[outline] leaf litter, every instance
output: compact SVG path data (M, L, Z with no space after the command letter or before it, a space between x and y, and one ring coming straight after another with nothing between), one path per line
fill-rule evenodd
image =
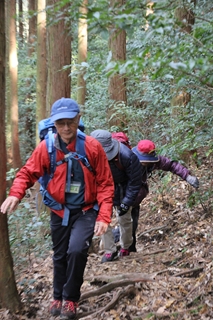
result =
M109 263L100 263L103 252L99 238L94 238L89 254L82 287L82 295L79 304L77 319L117 320L118 319L137 320L144 319L213 320L213 260L212 209L209 203L198 202L192 207L187 205L192 194L195 190L175 176L172 181L172 187L166 189L161 193L155 191L161 188L160 181L151 182L150 195L142 202L137 237L137 252ZM14 265L17 283L23 307L20 314L11 314L8 310L0 309L0 320L48 319L52 320L60 318L50 316L48 310L52 295L52 251L44 247L44 254L39 256L31 252L28 258L29 263L22 268L19 264ZM209 188L209 184L205 181L204 188ZM204 211L203 205L208 206L208 211Z

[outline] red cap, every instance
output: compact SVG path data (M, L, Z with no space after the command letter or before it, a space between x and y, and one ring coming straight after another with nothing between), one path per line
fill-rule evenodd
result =
M137 146L138 151L144 153L149 154L153 152L153 150L154 152L156 148L154 143L150 140L140 140Z
M152 141L148 140L141 140L137 143L139 144L131 150L136 154L140 161L141 162L148 162L146 163L158 162L159 160L159 159L155 152L155 145Z
M115 132L111 134L113 139L117 140L122 143L124 144L131 149L131 145L129 139L125 133L123 132Z

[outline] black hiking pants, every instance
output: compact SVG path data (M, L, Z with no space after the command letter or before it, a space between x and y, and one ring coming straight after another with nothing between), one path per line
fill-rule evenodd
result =
M129 248L130 253L131 252L135 252L137 251L136 248L136 233L138 225L139 215L140 209L140 205L139 205L135 207L132 207L131 213L132 219L132 234L133 240L132 244Z
M70 216L68 226L62 226L62 218L51 211L51 230L53 245L53 295L55 300L68 300L76 302L80 299L80 289L83 282L83 277L88 255L88 250L91 244L94 232L94 228L97 216L97 210L91 209L85 212L80 209L70 210Z

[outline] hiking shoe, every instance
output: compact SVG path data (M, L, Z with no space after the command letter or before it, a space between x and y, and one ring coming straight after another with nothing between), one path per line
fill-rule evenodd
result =
M64 302L61 312L60 318L64 320L70 320L75 319L77 314L76 315L76 310L78 306L78 303L77 302L69 301L68 300Z
M62 307L62 301L60 300L54 300L51 304L50 308L49 309L49 310L51 314L51 315L56 316L60 315Z
M117 259L118 255L117 254L117 250L116 252L110 253L105 253L102 258L101 263L109 262Z
M137 252L137 250L135 244L132 244L128 249L129 253L132 252Z
M125 249L121 248L119 252L119 256L121 257L128 256L130 253L128 249Z

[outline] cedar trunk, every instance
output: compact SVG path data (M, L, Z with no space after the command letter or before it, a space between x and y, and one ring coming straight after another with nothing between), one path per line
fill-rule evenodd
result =
M79 66L82 62L86 62L87 58L87 22L86 18L87 12L88 0L83 0L82 6L79 8L80 15L78 27L78 62ZM86 94L86 83L84 79L85 68L80 68L78 75L77 88L78 86L77 99L77 100L80 105L84 105L85 104Z
M0 244L1 242L0 251L0 308L4 308L9 309L12 313L19 311L21 305L19 296L17 291L13 269L13 263L11 254L10 249L9 240L7 219L7 215L0 213ZM1 187L0 198L0 204L3 202L6 196L6 164L7 162L6 149L5 122L5 110L6 112L5 101L6 81L5 76L6 54L5 17L5 1L0 1L0 92L0 137L0 148L1 152L0 171L0 183Z
M17 1L13 0L8 1L9 23L9 61L10 89L10 97L11 95L10 101L11 115L12 147L12 151L13 167L14 169L21 168L22 165L21 160L19 144L19 140L18 117L18 107L17 72L17 67L18 63L17 59L16 36L16 19L15 21L16 13L16 2Z
M121 128L124 126L125 118L125 114L123 118L119 115L119 117L114 116L112 117L115 107L121 103L127 104L126 85L126 79L125 75L117 74L111 76L109 80L109 86L108 90L110 99L114 101L113 105L109 108L108 115L109 119L111 116L110 125L111 126L115 125ZM126 31L115 27L110 28L109 49L112 54L112 61L117 61L123 63L126 59ZM112 8L113 7L118 5L118 3L122 6L126 0L120 0L118 1L112 0L110 4Z
M34 114L32 108L32 104L33 98L31 92L31 83L33 80L32 76L30 76L27 81L26 84L26 93L25 102L26 106L25 117L25 133L26 131L25 140L25 150L26 154L29 154L34 150L35 146L35 134L33 128L33 118ZM36 18L35 14L36 10L36 0L30 0L29 3L28 13L29 15L29 27L28 48L28 57L31 58L35 51L36 28Z
M38 122L42 119L46 118L48 116L46 113L46 86L47 80L46 49L46 12L45 10L46 0L38 0L37 7L38 12L37 19L37 76L36 99L36 133L37 145L39 141L38 126Z
M183 7L178 7L175 11L175 16L181 25L181 29L183 32L190 33L192 32L192 26L194 25L195 21L195 15L193 11L185 6L181 6ZM184 87L179 90L179 91L173 99L172 98L171 105L173 106L177 106L182 107L180 106L185 106L190 102L191 98L191 93L187 92L187 89L188 88ZM191 0L191 2L194 6L196 4L196 0Z
M68 24L68 20L66 16L66 10L70 5L70 4L63 6L64 13L61 15L60 20L56 21L54 13L48 12L47 43L47 58L48 68L47 91L47 114L49 115L51 106L54 102L62 97L70 97L71 91L70 71L71 57L71 38L70 29ZM47 6L54 6L59 1L55 0L47 0ZM63 69L65 66L70 66L65 69Z

